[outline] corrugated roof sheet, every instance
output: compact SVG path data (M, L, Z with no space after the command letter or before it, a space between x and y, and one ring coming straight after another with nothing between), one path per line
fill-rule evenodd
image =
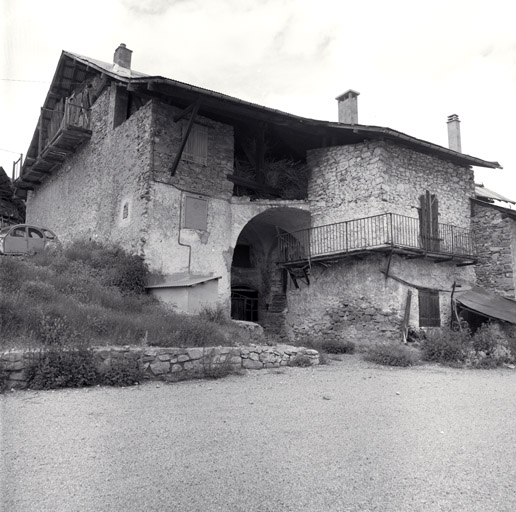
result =
M487 188L482 185L475 185L475 194L477 198L486 198L490 200L494 200L501 201L513 204L516 204L516 202L503 196L500 194Z
M480 287L474 286L471 289L463 292L458 292L455 297L456 302L460 304L467 309L487 317L504 321L512 324L516 324L516 301L506 298L488 291Z
M102 70L110 73L116 75L121 78L140 78L150 76L143 73L134 70L121 67L119 65L102 61L70 52L66 51L62 53L67 54L80 61L88 65L92 65Z

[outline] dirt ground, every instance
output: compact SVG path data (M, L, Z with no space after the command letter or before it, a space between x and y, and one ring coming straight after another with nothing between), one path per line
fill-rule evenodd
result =
M149 383L131 388L103 388L38 392L13 392L0 397L1 487L1 510L6 512L47 511L329 511L516 511L516 370L471 370L426 366L408 369L381 367L363 361L357 356L347 356L343 361L316 368L293 368L252 372L216 381L193 381L170 384Z

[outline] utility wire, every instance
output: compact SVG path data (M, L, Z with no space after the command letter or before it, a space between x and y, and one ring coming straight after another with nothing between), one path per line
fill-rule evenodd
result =
M48 84L52 83L51 81L29 80L16 79L4 78L0 78L0 81L22 82L27 83L43 83ZM82 84L82 82L54 82L55 85L78 85Z

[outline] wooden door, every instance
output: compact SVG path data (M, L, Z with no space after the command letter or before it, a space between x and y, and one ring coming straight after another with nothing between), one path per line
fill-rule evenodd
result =
M19 227L13 228L10 232L6 237L4 241L4 249L5 253L23 253L27 252L28 247L27 242L27 237L26 226Z

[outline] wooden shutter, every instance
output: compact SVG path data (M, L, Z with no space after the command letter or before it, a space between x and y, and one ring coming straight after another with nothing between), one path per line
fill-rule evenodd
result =
M430 251L434 251L438 252L440 249L440 245L438 213L438 200L436 196L428 191L424 194L420 196L420 205L419 214L421 239L422 247Z
M419 327L440 327L441 324L440 319L440 311L439 292L434 290L419 290L418 296L419 302Z
M208 143L208 128L202 125L194 124L189 134L183 153L183 159L202 165L207 165ZM186 130L186 125L183 129Z

